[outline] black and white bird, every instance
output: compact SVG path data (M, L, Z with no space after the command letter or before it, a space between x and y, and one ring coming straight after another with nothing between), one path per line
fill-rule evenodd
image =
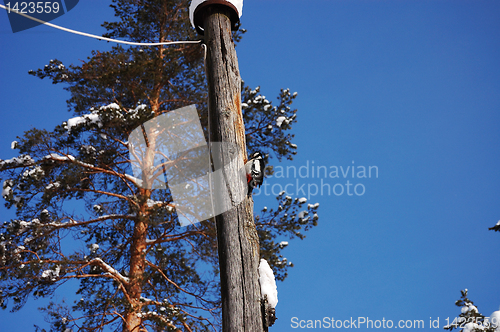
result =
M255 152L250 155L248 160L245 165L246 175L247 175L248 193L249 197L252 193L254 186L260 187L263 182L265 165L262 153L260 152Z

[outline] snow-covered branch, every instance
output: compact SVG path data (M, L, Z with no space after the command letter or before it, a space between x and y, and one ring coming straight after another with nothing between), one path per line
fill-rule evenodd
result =
M261 259L259 266L259 280L261 291L262 298L267 298L268 303L271 308L275 308L278 302L277 292L277 288L275 280L273 271L265 259Z
M96 259L92 259L89 263L92 265L95 265L100 267L107 273L108 273L123 284L128 284L129 282L129 278L124 276L121 274L115 269L106 263L100 258L94 258Z
M50 226L51 226L55 228L65 228L79 226L87 225L92 223L99 222L107 220L126 219L133 220L136 218L136 215L130 215L110 214L112 215L107 215L101 216L97 218L85 221L77 221L69 217L70 221L62 223L56 222L52 222L45 225Z

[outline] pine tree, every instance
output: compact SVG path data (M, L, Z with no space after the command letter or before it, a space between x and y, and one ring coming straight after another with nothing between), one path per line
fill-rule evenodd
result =
M180 107L195 104L207 137L207 92L204 74L203 50L198 44L177 46L129 47L116 46L106 52L95 51L83 64L66 67L60 60L52 60L45 67L29 74L63 85L72 94L67 106L73 117L51 130L31 129L18 138L14 146L20 152L17 157L0 161L0 176L7 207L16 210L16 219L4 223L0 231L0 305L18 311L30 298L51 297L59 286L76 279L80 285L75 291L82 299L71 304L51 302L44 310L51 321L51 331L100 331L104 329L118 331L211 331L220 327L220 293L218 277L218 264L214 223L209 220L187 227L180 227L169 190L148 189L139 186L131 171L127 139L132 130L150 119ZM188 21L188 0L112 0L118 22L103 23L108 32L103 36L138 42L163 42L198 38ZM264 152L269 162L292 158L296 151L290 131L297 120L291 105L296 96L287 89L281 89L276 107L256 90L244 86L242 98L248 150ZM269 262L279 280L284 280L291 265L281 254L287 243L275 243L276 238L304 238L303 233L317 224L317 206L281 194L277 198L277 208L264 209L255 218L261 246L261 256ZM234 33L234 41L239 42L244 30Z
M461 298L455 302L455 305L461 308L461 312L457 318L450 322L451 323L443 328L450 331L456 329L460 329L461 332L498 332L500 329L498 319L500 316L500 312L495 312L489 319L480 313L478 309L470 299L468 299L468 290L466 289L461 291Z

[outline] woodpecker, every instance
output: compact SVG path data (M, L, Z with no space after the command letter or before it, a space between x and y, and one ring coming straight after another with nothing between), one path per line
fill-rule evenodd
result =
M265 165L262 153L260 152L255 152L250 155L248 160L245 165L246 174L247 176L248 192L248 196L251 196L254 187L256 186L260 187L263 182Z

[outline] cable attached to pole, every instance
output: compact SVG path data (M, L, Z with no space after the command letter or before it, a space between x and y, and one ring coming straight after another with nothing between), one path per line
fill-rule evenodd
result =
M100 36L82 32L71 29L66 28L53 24L47 22L28 15L11 8L8 8L0 4L0 8L2 8L6 10L17 14L29 19L48 26L57 29L67 32L71 33L101 40L123 44L138 46L157 46L164 45L187 44L198 44L202 42L201 40L193 41L173 41L169 42L149 43L143 43L123 41Z

